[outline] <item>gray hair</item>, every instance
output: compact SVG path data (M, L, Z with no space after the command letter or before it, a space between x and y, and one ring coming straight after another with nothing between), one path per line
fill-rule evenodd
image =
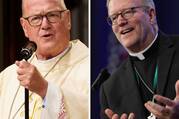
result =
M141 0L142 3L143 1L143 5L148 6L151 8L154 8L152 9L156 10L155 7L154 1L152 0ZM154 28L153 26L154 30L158 31L159 27L158 29L157 19L155 15L155 23L153 24ZM112 0L107 0L107 1L106 5L109 10L108 6L109 8L109 2ZM156 12L155 11L155 13L156 13Z
M144 5L148 6L154 9L155 9L155 5L153 0L140 0L143 1ZM107 5L107 9L108 8L110 0L107 0L106 7Z

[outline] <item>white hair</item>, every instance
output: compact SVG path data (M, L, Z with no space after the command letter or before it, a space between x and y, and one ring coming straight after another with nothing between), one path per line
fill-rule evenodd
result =
M64 0L59 0L59 4L63 9L67 9L66 5L65 4Z
M144 3L144 5L148 6L154 9L155 9L155 5L153 0L142 0Z
M142 3L143 1L143 5L147 6L153 9L154 9L155 13L156 13L155 9L156 11L155 6L155 5L153 0L141 0ZM154 26L155 30L159 31L158 30L158 26L156 16L155 17L155 21ZM109 10L108 6L109 8L109 2L112 0L107 0L107 1L106 5Z
M150 7L154 9L155 9L155 5L153 0L141 0L144 4L145 5ZM107 0L106 6L107 6L108 9L109 3L111 0Z

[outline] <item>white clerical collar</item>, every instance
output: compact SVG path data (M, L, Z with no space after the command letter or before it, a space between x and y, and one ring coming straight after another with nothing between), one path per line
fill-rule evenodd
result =
M129 55L135 57L136 57L141 60L144 60L145 58L144 54L153 44L156 40L158 35L158 33L157 33L154 39L149 45L148 47L147 47L143 50L137 53L133 53L129 52Z

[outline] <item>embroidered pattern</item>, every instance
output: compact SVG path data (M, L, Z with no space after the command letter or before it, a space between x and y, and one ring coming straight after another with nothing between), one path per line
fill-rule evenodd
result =
M66 119L66 111L64 102L64 98L62 97L60 108L60 112L58 118L59 119Z

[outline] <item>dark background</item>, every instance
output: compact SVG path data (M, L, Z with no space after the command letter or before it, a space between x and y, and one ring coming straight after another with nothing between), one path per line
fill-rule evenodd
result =
M120 63L121 59L125 58L127 56L123 55L122 57L118 55L122 52L124 52L120 45L116 43L116 39L112 32L111 27L107 24L106 20L107 14L106 4L106 0L91 0L91 84L95 80L101 69L105 67L111 72L116 68L114 63ZM157 14L157 19L160 30L168 34L179 34L179 28L178 30L179 24L179 12L178 14L179 8L179 1L177 0L154 0L156 6ZM97 89L96 91L92 91L91 94L91 119L100 119L99 94L99 90ZM117 55L113 53L118 53L116 52L121 52ZM112 52L113 54L110 53Z

